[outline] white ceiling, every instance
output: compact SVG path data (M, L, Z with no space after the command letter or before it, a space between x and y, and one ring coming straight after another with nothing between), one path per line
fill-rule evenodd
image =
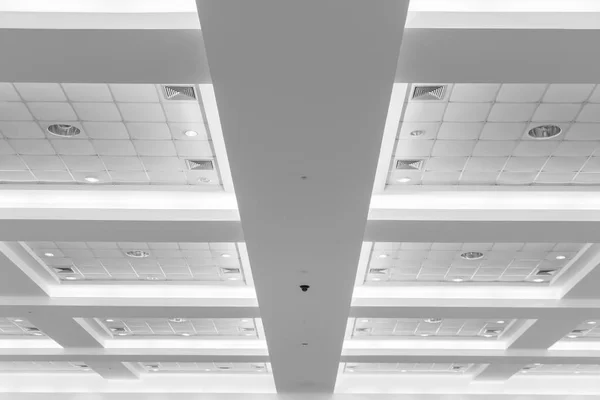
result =
M600 58L589 50L598 39L597 4L530 0L480 3L459 0L385 0L377 7L355 0L276 2L267 0L148 2L1 2L4 65L0 72L0 342L0 400L162 400L224 400L237 393L263 400L269 397L393 399L490 398L599 397L600 306L596 283L600 277L600 195L600 137ZM411 100L414 87L421 84L448 85L442 101ZM165 98L163 84L192 85L199 100L172 101ZM563 129L557 138L536 141L526 135L530 128L550 123ZM57 123L76 126L82 133L72 138L55 137L46 128ZM212 160L213 171L190 171L186 160ZM395 170L399 160L423 160L422 171ZM482 252L481 258L464 259L467 252Z

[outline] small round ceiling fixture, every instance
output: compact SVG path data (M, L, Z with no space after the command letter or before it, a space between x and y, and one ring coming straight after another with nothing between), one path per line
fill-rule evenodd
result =
M577 338L577 335L571 334L566 336L568 337L567 338L573 339Z
M427 333L426 333L421 333L420 336L423 337L427 337L431 335Z
M417 137L425 135L426 131L424 130L413 130L415 131L411 131L410 134L411 137Z
M43 333L39 332L32 332L31 335L36 336L43 336Z
M188 130L184 132L184 135L188 137L195 137L199 134L195 131L193 130Z
M503 320L499 320L495 322L498 324L503 324L506 322Z
M146 258L150 256L151 255L147 252L142 250L130 250L125 253L128 257L135 258Z
M486 338L491 338L495 336L491 334L490 334L484 334L483 336Z
M537 278L533 280L533 282L538 283L543 283L544 281L544 279L538 278Z
M160 280L160 277L156 276L150 276L146 277L146 280L152 281L156 281Z
M541 140L548 139L556 137L562 133L562 129L558 126L554 125L543 125L535 127L528 132L528 134L531 138Z
M381 281L381 278L371 278L372 281Z
M50 252L46 252L45 254L44 252L44 256L49 257L54 257L54 254Z
M378 258L383 259L390 257L387 255L389 254L380 254L378 257Z
M592 325L598 324L597 323L597 321L588 321L587 324Z
M77 277L73 276L68 276L64 278L67 280L72 280L70 281L77 280Z
M425 321L426 323L437 324L442 322L442 319L440 318L427 318L429 319L425 319Z
M460 255L460 257L466 260L471 260L469 261L475 260L479 260L483 258L484 256L485 255L481 252L465 252Z
M399 372L404 373L408 372L406 371L408 370L402 370Z
M557 256L556 257L557 260L562 260L566 259L566 256L562 255L559 255Z
M181 336L188 337L192 334L189 333L182 333Z
M398 178L396 181L399 183L407 183L411 181L412 179L409 177L401 177L403 178Z
M534 363L533 365L537 367L541 366L543 364L539 363Z
M89 183L97 183L101 181L96 177L90 176L88 176L84 178L85 181Z
M169 322L178 323L182 323L188 321L184 318L171 318L170 317Z
M226 253L224 253L220 255L222 256L220 257L225 258L231 258L231 255Z
M15 319L13 321L18 323L23 322L24 322L24 320L19 318Z
M455 282L459 283L464 281L464 279L462 278L455 278L451 280L454 282Z
M111 323L109 322L114 322L114 319L106 319L105 321Z
M211 180L211 179L205 177L202 177L198 178L197 182L199 183L203 183L205 184L213 182Z
M72 125L66 124L52 124L47 127L47 131L51 134L55 136L64 137L71 137L79 135L82 131L80 129Z
M120 332L116 334L119 336L126 336L129 334L126 332Z

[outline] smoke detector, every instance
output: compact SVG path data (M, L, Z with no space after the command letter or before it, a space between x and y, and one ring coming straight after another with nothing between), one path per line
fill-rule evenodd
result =
M197 100L196 92L193 85L163 85L163 89L164 95L166 100L173 101L184 101Z
M214 170L214 165L212 160L204 159L197 159L193 160L189 158L186 162L189 170Z
M411 100L428 101L439 101L444 100L445 95L447 90L447 85L414 85Z
M396 170L419 170L423 167L424 161L425 160L415 159L399 159L401 160L396 160L396 167L395 165Z

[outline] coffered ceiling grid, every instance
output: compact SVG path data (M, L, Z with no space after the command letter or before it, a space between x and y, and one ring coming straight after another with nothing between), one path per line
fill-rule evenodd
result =
M600 100L600 91L595 84L448 84L443 100L409 100L405 105L405 111L396 142L396 148L388 181L389 185L557 185L581 185L598 183L596 150L599 143L597 139L598 121L596 117ZM555 125L563 131L558 137L542 140L533 139L526 134L534 127ZM396 169L397 160L423 160L422 169Z
M82 183L115 184L197 185L218 188L221 183L212 142L200 100L166 100L162 85L140 84L1 83L0 88L0 151L3 156L0 162L0 181L18 183ZM59 137L51 134L47 128L54 124L62 124L75 127L82 133L71 137ZM210 160L215 168L191 170L186 163L188 159ZM201 93L193 85L197 97Z

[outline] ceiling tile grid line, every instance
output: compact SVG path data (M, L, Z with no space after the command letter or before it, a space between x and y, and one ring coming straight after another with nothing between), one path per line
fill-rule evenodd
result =
M199 185L209 188L219 187L220 181L215 154L202 107L195 101L178 101L168 105L158 93L161 89L156 85L125 85L130 95L136 95L135 91L153 93L152 102L130 103L119 101L124 99L112 92L120 85L99 85L105 88L106 96L113 103L82 102L80 98L72 99L60 84L31 84L36 86L55 85L55 93L51 96L34 92L29 99L45 100L41 102L28 101L15 89L16 101L0 103L0 132L4 138L0 146L0 151L4 156L0 166L0 180L7 182L23 183L39 183L160 184ZM45 130L52 124L65 124L79 128L80 135L60 138L49 133ZM212 170L203 168L190 170L187 163L188 159L208 160L213 163ZM19 103L27 113L16 114L2 106ZM133 114L127 111L131 104L138 107ZM52 113L57 105L61 105L65 110ZM52 102L48 99L61 99L65 102ZM49 107L48 116L44 111L44 107ZM188 137L188 132L192 132L196 137ZM110 111L105 109L108 104L112 105Z
M596 149L600 143L592 133L598 129L598 121L593 120L588 107L596 107L598 88L593 85L581 85L589 88L577 98L568 98L569 93L564 94L568 101L556 103L565 85L545 84L540 86L538 96L526 103L504 103L499 101L502 90L509 85L460 84L476 93L478 86L493 86L494 90L488 99L489 103L459 103L452 100L455 85L449 85L445 99L439 102L407 101L404 106L434 107L437 111L436 117L419 117L420 114L410 113L401 124L396 142L392 167L389 172L388 185L454 185L458 184L475 185L522 185L539 184L543 185L592 184L600 182L599 170L596 166ZM558 137L540 141L528 137L526 132L539 125L557 125L562 131ZM422 169L416 168L395 169L398 160L423 160ZM457 117L449 120L444 116L451 105L463 107ZM512 106L505 117L494 113L497 107L505 107ZM561 107L573 108L568 116L561 114ZM486 104L491 105L476 113L473 107ZM525 106L530 106L522 117L518 114ZM553 102L545 100L548 95Z

